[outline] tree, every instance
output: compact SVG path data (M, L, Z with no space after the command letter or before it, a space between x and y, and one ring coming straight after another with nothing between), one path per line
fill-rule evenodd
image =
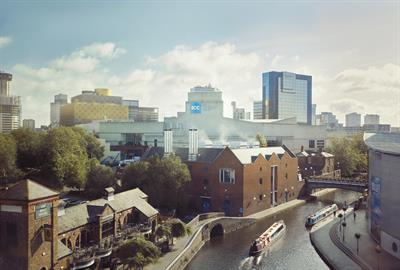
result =
M326 150L330 152L335 155L335 160L339 165L339 167L343 176L350 177L356 171L363 171L367 170L367 148L364 143L361 134L351 138L334 138L331 142L331 146Z
M140 188L144 191L146 189L142 188L146 185L146 181L148 180L148 172L150 164L146 161L140 161L129 165L125 167L124 172L121 179L122 187L125 190L136 188Z
M14 139L16 143L17 149L17 153L16 157L17 164L20 169L38 168L43 164L43 159L39 158L43 156L44 139L45 135L43 132L37 132L30 129L25 128L21 128L12 131L11 134Z
M118 259L119 258L124 265L128 265L130 269L140 269L147 264L155 262L159 257L160 253L157 247L151 242L146 240L142 237L138 237L138 238L126 241L124 244L119 247L115 255Z
M190 227L185 225L181 220L177 219L172 219L167 222L171 229L172 241L172 245L173 243L173 237L178 238L183 237L188 234L192 232L191 231Z
M88 158L95 158L99 160L104 156L104 148L100 143L98 139L92 134L87 133L85 130L79 127L72 127L73 131L79 134L80 134L81 138L82 147L84 147L88 156Z
M87 176L87 180L85 186L85 193L91 197L98 197L102 195L105 188L114 186L116 182L115 176L111 168L105 166L100 164L98 160L93 157L89 162L89 168Z
M168 241L171 237L171 227L166 224L162 224L157 226L155 233L158 238L165 237L166 237Z
M12 136L8 134L1 134L0 132L0 178L5 179L13 178L15 177L16 169L16 144Z
M259 143L259 147L267 147L267 139L265 135L259 133L256 135L256 139Z
M88 163L88 159L86 149L82 147L81 135L73 129L69 127L62 127L56 128L50 130L45 137L45 161L42 169L42 173L44 184L55 187L61 187L65 186L81 188L85 186Z

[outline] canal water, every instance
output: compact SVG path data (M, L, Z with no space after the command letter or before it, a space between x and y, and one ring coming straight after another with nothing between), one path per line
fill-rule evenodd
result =
M319 256L311 244L309 237L309 233L304 226L306 216L312 213L330 203L337 203L340 207L345 201L349 202L358 198L360 194L355 192L339 190L326 196L320 201L311 202L306 204L260 221L255 224L248 227L221 237L214 238L207 242L187 267L186 270L239 270L252 269L267 270L265 269L284 270L290 269L297 270L323 270L329 268ZM287 226L287 230L284 236L273 245L261 258L258 264L254 264L248 257L248 253L251 242L255 239L276 221L281 219L284 220Z

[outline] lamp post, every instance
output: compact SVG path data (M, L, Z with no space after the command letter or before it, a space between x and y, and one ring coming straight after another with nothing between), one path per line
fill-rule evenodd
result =
M345 228L347 225L348 224L344 221L342 224L343 228L343 242L345 242Z
M343 215L340 213L339 212L338 216L340 220L339 223L340 227L339 225L340 231L341 233L341 228L342 224L341 226L342 220Z
M359 252L359 240L361 236L361 234L359 233L355 233L355 235L357 246L357 256Z

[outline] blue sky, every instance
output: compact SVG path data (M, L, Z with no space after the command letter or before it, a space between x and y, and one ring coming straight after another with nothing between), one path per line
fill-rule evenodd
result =
M285 70L313 75L314 102L318 104L317 111L332 111L342 118L345 113L356 111L363 113L380 113L383 121L399 126L400 102L400 62L399 58L400 6L398 1L375 2L284 1L280 2L262 1L157 1L149 2L103 1L3 1L0 11L0 69L14 73L12 91L23 97L23 118L35 118L40 123L47 123L49 119L49 104L54 94L63 92L71 96L91 87L110 87L116 95L121 95L127 98L139 98L143 105L160 107L161 115L174 115L177 110L183 110L186 94L189 89L197 84L211 83L223 91L226 106L225 111L228 117L230 100L236 100L239 105L251 110L251 102L261 98L261 72L272 70Z

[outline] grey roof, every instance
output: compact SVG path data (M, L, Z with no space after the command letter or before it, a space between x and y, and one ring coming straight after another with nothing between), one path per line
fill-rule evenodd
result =
M72 252L72 251L59 240L58 241L58 246L57 259L60 259L73 253Z
M147 195L137 188L119 193L115 195L113 200L107 200L102 198L83 204L67 208L65 208L65 214L59 217L59 233L61 233L84 225L97 220L97 216L101 214L107 204L116 212L120 212L132 208L136 208L147 217L151 217L157 214L159 212L146 201Z
M231 150L239 160L242 164L249 164L253 162L254 162L254 157L256 157L260 154L266 158L267 160L274 152L280 159L285 152L286 152L284 148L282 147L265 147L263 148L247 148L231 149ZM253 161L252 159L253 156Z
M50 197L59 195L60 194L46 187L31 180L27 179L26 180L22 180L12 185L5 189L0 192L0 199L15 200L30 201L38 199Z
M321 155L327 158L332 157L334 157L334 155L330 153L326 152L321 152Z
M368 147L382 152L398 155L400 154L400 134L398 133L364 133L364 141Z
M305 151L303 151L298 153L297 152L296 156L301 157L307 157L310 155Z

